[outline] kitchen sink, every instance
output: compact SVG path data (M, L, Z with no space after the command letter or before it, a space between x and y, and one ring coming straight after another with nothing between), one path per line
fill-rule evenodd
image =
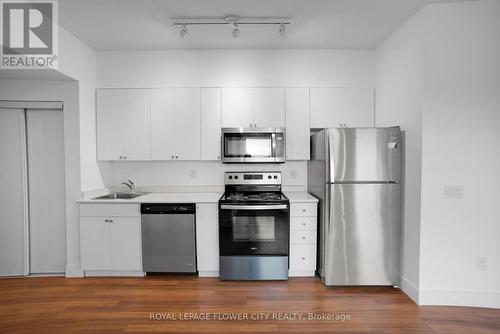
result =
M120 192L118 193L113 193L93 198L94 200L101 199L132 199L143 195L147 193L139 192Z

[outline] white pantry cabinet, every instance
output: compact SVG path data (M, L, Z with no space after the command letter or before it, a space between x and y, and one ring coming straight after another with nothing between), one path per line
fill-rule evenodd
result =
M149 89L97 89L97 160L150 160L150 93Z
M141 223L138 204L81 204L80 217L80 242L82 269L86 271L106 271L137 272L142 271L141 240Z
M219 268L219 249L218 226L218 208L216 203L201 203L196 205L196 233L197 263L197 268L200 276L218 276Z
M257 88L222 88L222 127L285 127L285 89L276 87L259 87Z
M346 87L344 88L310 88L310 98L311 128L342 127L374 127L374 96L373 89L354 87Z
M200 88L168 88L164 89L151 89L151 160L200 160Z
M201 160L221 160L221 88L201 88Z
M286 119L286 160L310 160L310 143L309 96L309 88L286 88L285 97Z

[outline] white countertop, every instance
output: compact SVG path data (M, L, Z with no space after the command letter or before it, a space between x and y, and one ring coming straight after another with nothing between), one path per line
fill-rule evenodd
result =
M194 192L181 192L161 193L150 193L131 199L84 199L77 201L80 203L217 203L223 193L203 192L198 193Z
M284 193L289 199L291 203L296 202L309 202L314 203L318 202L318 199L306 192L296 191L285 191Z

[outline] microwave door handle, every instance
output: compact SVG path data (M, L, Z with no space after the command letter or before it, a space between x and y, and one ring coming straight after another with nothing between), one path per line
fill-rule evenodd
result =
M272 149L272 157L275 158L276 158L276 133L272 133L271 135L272 141L271 139Z
M223 204L219 207L222 209L233 210L272 210L283 209L287 209L287 205L285 204L271 205L229 205Z

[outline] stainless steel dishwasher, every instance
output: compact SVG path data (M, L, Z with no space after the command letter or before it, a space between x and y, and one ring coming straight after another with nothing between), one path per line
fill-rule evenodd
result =
M143 268L144 272L157 273L196 273L196 268L195 215L195 204L165 204L155 203L151 204L145 203L141 205L142 227L142 246Z

